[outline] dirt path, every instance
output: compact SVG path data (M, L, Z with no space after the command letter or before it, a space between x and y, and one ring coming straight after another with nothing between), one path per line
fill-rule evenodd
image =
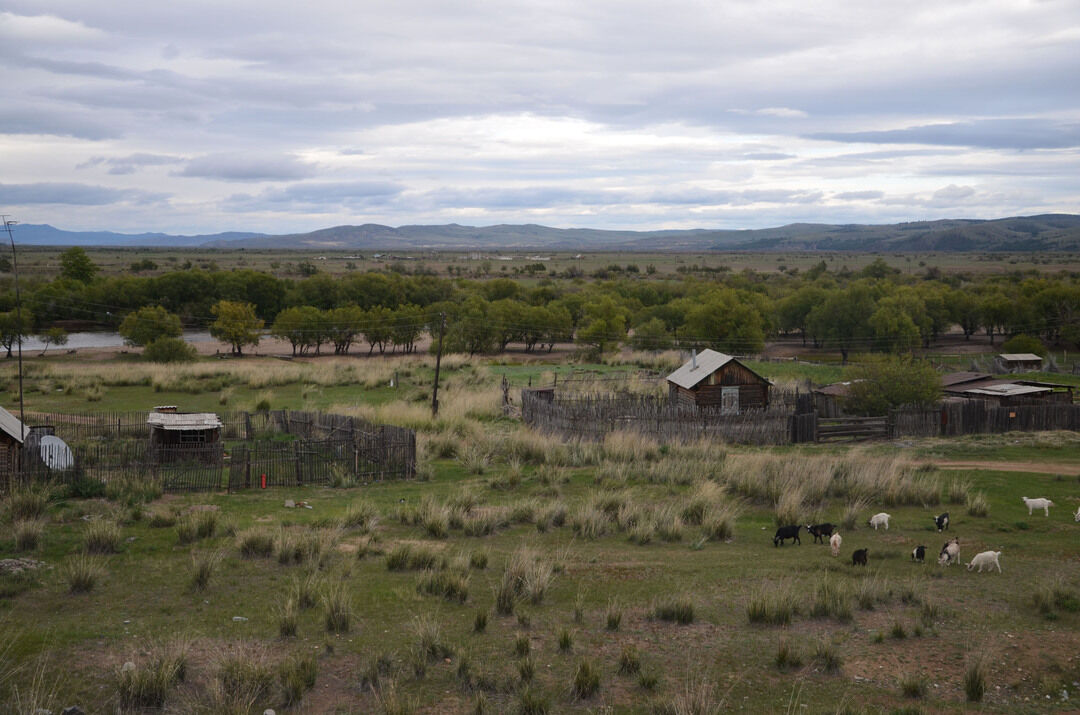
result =
M934 462L940 469L977 469L997 471L1008 471L1066 475L1071 476L1080 475L1080 464L1035 462L998 461L955 460L939 460Z

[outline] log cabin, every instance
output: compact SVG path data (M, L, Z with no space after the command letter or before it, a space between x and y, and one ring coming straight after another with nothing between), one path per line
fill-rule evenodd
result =
M678 404L718 410L725 414L737 414L750 409L763 409L768 408L770 381L754 372L733 357L710 349L706 349L693 355L689 361L667 377L670 399Z

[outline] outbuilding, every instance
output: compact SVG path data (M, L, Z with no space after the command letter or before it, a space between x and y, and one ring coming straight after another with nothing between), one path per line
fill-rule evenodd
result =
M1041 370L1042 366L1042 359L1039 355L1031 353L1019 353L1013 354L999 354L999 359L1007 372L1036 372Z
M699 353L695 352L687 362L667 377L670 399L678 404L718 410L725 414L737 414L750 409L763 409L768 408L770 381L751 370L734 357L706 348Z
M184 459L186 455L202 456L211 452L215 453L220 450L207 450L215 446L220 447L222 423L218 415L211 413L178 413L175 407L168 406L156 408L148 417L147 422L150 428L150 442L151 450L157 457L156 461L174 461Z
M26 438L30 432L19 419L5 409L0 406L0 481L7 482L8 478L15 472L19 464L19 457L25 443Z

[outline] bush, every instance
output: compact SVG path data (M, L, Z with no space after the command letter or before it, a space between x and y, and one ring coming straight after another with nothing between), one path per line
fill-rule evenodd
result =
M940 375L929 362L901 356L874 356L850 369L846 377L851 381L850 394L844 399L845 408L852 413L871 415L885 415L890 409L908 405L926 407L936 403L941 399L942 388Z
M1046 347L1041 340L1035 337L1024 334L1018 334L1001 344L1001 353L1032 353L1044 358L1047 353Z
M155 340L145 346L143 353L144 358L152 362L161 363L183 363L196 361L197 355L197 350L180 338L163 337Z

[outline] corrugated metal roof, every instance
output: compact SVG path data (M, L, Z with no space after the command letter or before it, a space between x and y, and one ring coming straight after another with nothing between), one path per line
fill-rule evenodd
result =
M820 394L839 397L844 397L850 395L850 386L855 382L860 382L863 380L854 380L835 383L830 384L817 389L814 391Z
M733 357L710 349L706 349L696 354L696 368L693 358L667 377L667 381L671 382L688 390L735 358Z
M19 419L5 409L0 406L0 429L21 444L24 442L24 434L28 434L29 430L24 428Z
M222 424L218 415L211 413L152 413L148 416L147 425L168 430L194 430L220 428Z
M1029 353L1020 353L1018 354L1000 354L999 357L1004 360L1009 361L1042 361L1041 357L1035 354Z
M991 378L990 374L971 372L955 372L942 375L941 380L944 387Z
M1017 396L1040 393L1051 392L1051 388L1026 385L1020 385L1012 383L1002 384L964 390L967 393L1002 397L1011 396Z

